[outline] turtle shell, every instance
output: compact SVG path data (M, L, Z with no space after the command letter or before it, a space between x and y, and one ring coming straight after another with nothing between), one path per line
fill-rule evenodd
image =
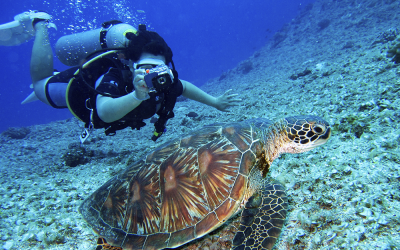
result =
M150 249L173 248L206 234L219 227L228 219L242 208L244 203L251 195L248 190L249 175L252 168L260 157L262 144L259 138L258 128L266 128L272 123L265 119L257 119L240 123L218 124L211 125L180 139L175 140L156 149L107 182L83 202L79 210L84 218L99 235L105 238L112 245L121 247L125 249Z

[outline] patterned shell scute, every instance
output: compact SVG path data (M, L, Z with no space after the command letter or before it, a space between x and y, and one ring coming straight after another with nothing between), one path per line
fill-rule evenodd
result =
M105 204L110 203L110 198L113 194L109 191L115 190L115 184L120 183L120 179L116 176L109 181L87 199L88 202L83 203L81 207L80 206L80 211L87 221L98 234L109 239L109 243L112 244L121 245L125 237L126 233L119 229L113 227L109 224L104 221L101 214L105 212L103 208ZM110 212L109 216L113 216L112 212Z
M246 126L246 124L243 125L239 123L237 123L230 126L223 127L222 134L230 141L242 152L248 150L252 142L252 131L250 126Z
M198 170L197 161L197 154L195 149L188 148L186 149L179 149L160 165L160 190L162 194L160 230L162 232L173 232L193 225L205 216L210 210L210 209L207 203L204 191Z
M195 238L195 226L194 226L172 233L168 244L168 246L174 247L172 246L178 246L183 244Z
M144 249L144 245L147 239L147 237L133 234L127 234L127 235L124 241L123 245L120 245L125 249L130 249L134 250L138 249Z
M128 182L124 181L119 178L117 178L113 184L109 188L107 197L105 201L100 209L100 215L102 219L103 217L104 222L114 228L123 228L124 220L123 216L122 216L125 211L125 206L128 195L126 191L127 189Z
M248 151L244 153L241 160L239 171L242 175L247 176L249 176L251 168L255 162L256 161L256 157L254 153L252 151ZM259 145L259 142L256 142L255 145ZM253 149L255 147L258 148L257 146L252 146ZM260 147L259 147L260 149L262 148Z
M220 140L222 136L221 133L221 125L218 125L220 126L213 124L215 125L210 125L205 127L200 130L193 133L189 135L184 137L180 142L180 147L185 148L189 147L196 148L197 148L211 141L216 140Z
M180 143L179 140L175 140L175 141L162 145L149 154L146 158L146 162L152 162L157 165L161 164L166 158L170 156L172 152L176 151L179 147Z
M261 129L265 129L269 127L274 123L270 120L265 118L253 118L255 119L250 119L245 121L245 124L251 125L254 128Z
M152 163L145 163L144 161L140 161L129 168L128 168L122 176L128 184L126 188L128 197L125 201L124 210L120 209L120 213L124 216L123 226L120 228L129 233L145 235L159 232L160 214L157 208L161 202L159 186L159 171L157 166Z
M202 182L207 195L207 200L212 211L225 200L229 195L236 178L240 164L241 154L227 139L222 139L224 140L211 142L198 149L199 161L199 170Z

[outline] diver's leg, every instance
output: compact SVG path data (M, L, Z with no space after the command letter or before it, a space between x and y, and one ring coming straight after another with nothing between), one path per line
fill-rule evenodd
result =
M41 101L53 107L60 108L66 108L67 106L65 98L68 81L72 76L59 73L64 76L62 79L53 75L53 53L50 45L48 33L48 24L47 20L39 20L37 23L34 19L33 23L35 31L35 38L32 51L30 67L30 71L34 90L36 97Z
M38 91L43 91L43 86L36 86L39 84L36 84L38 81L44 79L53 75L53 53L50 45L48 33L48 29L46 21L40 21L34 24L35 33L35 37L32 52L30 66L30 72L35 92Z

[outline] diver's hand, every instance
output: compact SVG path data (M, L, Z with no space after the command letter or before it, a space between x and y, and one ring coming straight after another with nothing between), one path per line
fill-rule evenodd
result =
M148 96L149 90L145 82L144 77L145 70L143 69L138 69L134 71L134 76L133 83L135 90L135 91L137 98L142 99L146 99Z
M234 98L239 94L230 94L228 93L232 90L230 89L229 89L222 95L216 98L216 103L215 108L216 108L221 111L228 112L229 110L227 109L233 106L239 106L239 103L243 100L239 99Z

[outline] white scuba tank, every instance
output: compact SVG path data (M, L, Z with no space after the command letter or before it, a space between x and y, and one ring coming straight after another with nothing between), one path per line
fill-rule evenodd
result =
M106 48L114 49L127 47L129 40L125 37L126 33L136 33L137 31L133 26L124 23L112 24L107 28L100 28L93 30L64 36L59 39L55 45L56 55L62 63L68 66L75 66L80 65L85 58L92 53L100 50Z

